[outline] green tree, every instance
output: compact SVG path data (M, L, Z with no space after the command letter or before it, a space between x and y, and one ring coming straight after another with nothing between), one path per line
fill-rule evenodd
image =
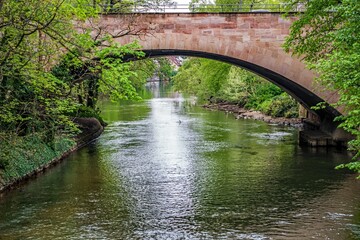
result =
M190 60L185 61L184 65L180 68L178 74L174 78L174 89L197 95L203 100L211 98L216 98L223 84L230 69L230 65L221 62L217 62L212 60L195 58L191 58Z
M226 102L238 105L248 109L258 110L275 117L285 116L286 117L296 117L298 113L298 104L287 94L283 92L280 88L256 75L238 67L212 60L195 58L192 58L185 61L182 67L181 66L178 73L173 79L173 85L176 90L197 95L201 101L222 102Z
M160 81L169 81L176 73L168 58L158 58L156 60L158 64L158 71L157 73L159 76Z
M129 79L133 74L131 70L131 63L124 64L122 57L129 54L138 55L139 46L135 43L123 46L118 45L112 41L112 37L106 34L99 35L92 37L89 31L80 32L75 28L74 23L83 21L90 17L96 17L96 10L90 5L91 1L83 0L54 0L38 1L11 0L2 2L0 10L0 128L1 132L14 132L18 136L36 132L43 132L44 140L50 143L57 133L66 133L75 129L74 125L68 115L73 112L82 105L94 108L99 91L110 93L111 96L118 98L128 98L137 97L134 87ZM8 137L8 133L2 135Z
M145 60L140 60L133 63L131 70L135 73L130 79L136 90L142 90L147 80L154 76L154 74L157 70L157 66L154 60L155 59L143 59Z
M210 1L198 0L192 0L190 8L194 11L203 11L226 12L248 12L254 10L259 10L278 11L282 10L282 5L281 7L282 0L215 0L214 2Z
M202 82L201 75L201 71L200 69L201 63L199 58L192 58L184 61L183 65L180 67L178 72L173 79L173 86L175 90L184 92L196 95L198 95L199 90L201 82Z
M92 8L81 8L69 1L33 1L13 1L2 1L0 12L0 106L0 126L2 130L12 130L20 134L44 129L45 136L49 137L53 136L54 126L64 124L71 125L65 116L68 111L72 109L71 100L63 96L70 89L67 85L55 78L47 69L56 61L59 54L79 43L77 33L74 28L72 19L82 20L86 16L95 16ZM82 5L86 2L77 1Z
M157 11L163 11L164 7L169 7L174 6L177 4L173 1L169 0L96 0L92 2L96 9L100 10L101 12L110 13L118 13L141 12L146 12L154 10Z
M337 118L341 122L340 126L351 133L355 136L355 140L351 141L349 149L353 150L357 153L354 158L355 162L345 165L341 165L348 167L353 170L360 172L360 76L359 72L360 66L360 1L348 0L319 0L315 1L295 0L287 0L290 10L300 6L306 11L298 16L298 20L293 23L290 34L284 46L286 50L298 56L304 58L310 68L319 73L318 81L329 90L336 91L339 96L339 101L333 106L342 108L345 115Z

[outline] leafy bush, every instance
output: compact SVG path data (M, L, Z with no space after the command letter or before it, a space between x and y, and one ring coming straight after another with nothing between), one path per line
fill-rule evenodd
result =
M76 110L71 113L71 116L75 117L84 118L91 118L93 117L99 120L102 125L106 125L105 121L104 121L100 115L100 111L97 109L92 109L94 108L83 106L85 105L80 105Z
M2 151L0 153L1 167L3 169L2 176L4 183L10 182L31 172L48 163L52 160L60 156L74 146L75 142L72 140L65 137L57 136L52 147L44 142L39 134L34 134L23 137L12 136L10 141L4 141L0 142L0 147Z
M9 159L7 159L1 158L0 161L0 169L5 169L8 164L9 166Z
M297 102L288 95L285 93L280 94L282 95L278 95L271 99L269 99L261 103L258 109L268 115L275 117L288 117L286 118L294 117L298 117L298 106Z
M261 82L263 83L259 83L253 88L255 89L253 93L250 96L247 102L244 107L250 109L261 110L260 105L264 102L270 99L272 99L282 93L282 90L276 86L272 84L265 82Z

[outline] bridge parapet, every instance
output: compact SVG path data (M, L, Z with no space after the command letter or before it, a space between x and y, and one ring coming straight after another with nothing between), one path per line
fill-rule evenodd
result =
M96 7L100 13L106 14L129 13L198 13L236 13L257 12L261 13L268 12L275 12L280 13L293 12L302 12L304 9L303 5L299 4L295 6L283 3L277 4L265 4L261 3L243 4L242 3L236 4L217 4L201 3L179 4L177 2L161 3L140 3L135 1L133 2L127 2L112 4L97 4L93 7Z

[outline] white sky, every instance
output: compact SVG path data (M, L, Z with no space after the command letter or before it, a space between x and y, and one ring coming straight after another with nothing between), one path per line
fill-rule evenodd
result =
M192 0L178 0L174 1L177 2L179 4L190 4L188 3Z
M188 6L191 1L192 0L172 0L177 3L177 4L176 8L170 8L165 10L165 12L175 13L178 12L189 12Z

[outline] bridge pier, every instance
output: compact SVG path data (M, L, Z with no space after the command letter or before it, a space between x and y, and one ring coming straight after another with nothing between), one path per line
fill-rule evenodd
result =
M353 136L344 130L338 127L339 123L334 121L335 116L326 115L322 118L318 115L306 109L300 105L299 116L304 119L304 129L299 132L299 145L304 145L314 147L333 147L346 148L349 141L353 139Z

